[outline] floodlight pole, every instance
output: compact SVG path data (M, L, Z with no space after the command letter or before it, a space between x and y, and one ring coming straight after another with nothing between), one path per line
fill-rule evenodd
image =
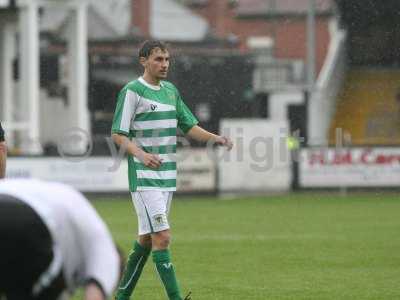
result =
M306 47L307 51L307 81L306 86L304 90L304 104L306 108L306 113L304 117L306 121L306 127L305 132L302 133L302 138L305 139L301 142L302 146L306 146L309 144L308 125L309 124L308 119L312 116L308 113L310 104L311 106L312 96L314 90L316 74L316 22L315 18L316 12L316 0L308 0L307 21L306 29L307 35L307 43ZM299 179L299 171L298 152L292 154L292 181L291 186L292 190L296 190L300 188Z
M312 93L314 86L316 75L316 22L315 18L316 12L316 0L308 0L307 26L307 77L308 93Z
M4 112L0 115L3 125L8 124L12 121L13 109L12 103L14 98L13 79L13 61L15 53L15 43L14 38L16 33L16 29L14 25L7 19L0 30L0 102L3 101L2 111ZM12 146L11 140L8 135L8 146ZM14 21L14 17L12 20Z
M310 104L311 106L312 96L315 91L316 69L316 0L308 0L307 20L306 24L307 42L306 46L307 52L307 59L306 57L307 66L306 70L307 74L307 81L306 86L304 90L304 104L307 108L308 113ZM304 140L303 145L305 146L309 144L308 135L309 130L307 127L304 133ZM308 119L314 116L308 114L305 116L306 124L309 124Z
M39 21L39 6L37 0L20 1L19 17L20 47L19 45L20 53L19 69L20 79L20 100L25 113L24 118L28 119L28 125L22 146L23 152L31 154L42 154L42 148L39 143L40 129L40 123L39 112L40 108L39 93L40 84L39 79Z
M90 121L88 111L87 93L88 85L87 79L88 75L88 61L87 28L87 1L75 1L75 7L72 9L69 22L68 39L67 48L69 60L69 72L68 85L69 91L68 95L70 107L70 121L73 126L88 134L90 133ZM75 144L74 147L78 153L84 153L87 146L87 141L81 140Z

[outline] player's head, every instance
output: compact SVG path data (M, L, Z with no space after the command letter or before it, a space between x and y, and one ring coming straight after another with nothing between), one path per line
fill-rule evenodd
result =
M156 80L161 80L166 78L167 76L169 65L169 52L167 46L163 42L156 40L146 40L142 45L139 51L139 60L145 70L144 71L147 75Z

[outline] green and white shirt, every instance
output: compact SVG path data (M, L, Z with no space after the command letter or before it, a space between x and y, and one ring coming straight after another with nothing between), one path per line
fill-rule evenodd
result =
M125 135L134 140L137 145L147 152L157 154L162 160L161 166L157 169L152 169L147 167L139 160L131 155L128 155L128 173L130 191L156 190L165 191L176 191L176 158L177 126L185 133L198 123L196 119L183 101L176 87L171 83L163 80L159 86L155 86L148 83L141 77L140 78L127 84L119 93L112 126L112 133L116 133Z

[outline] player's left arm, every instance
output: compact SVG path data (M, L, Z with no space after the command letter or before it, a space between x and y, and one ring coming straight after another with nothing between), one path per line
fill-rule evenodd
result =
M7 151L7 147L4 138L4 132L0 123L0 179L5 177L6 165Z
M227 137L214 134L198 126L198 121L183 101L181 97L177 91L178 96L176 110L177 108L177 114L178 126L186 136L200 142L213 143L219 145L226 146L230 150L232 149L233 145L232 141Z
M228 150L231 150L233 146L233 142L227 137L214 134L204 129L197 125L194 125L186 134L187 136L191 138L200 142L206 142L206 143L210 142L219 145L227 147Z

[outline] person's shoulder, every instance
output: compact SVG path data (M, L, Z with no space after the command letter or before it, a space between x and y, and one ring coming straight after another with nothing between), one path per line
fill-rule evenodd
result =
M65 183L56 181L48 180L37 180L41 185L46 186L50 190L57 191L60 193L69 193L80 194L80 192L75 188Z
M125 92L129 90L129 91L134 92L140 95L143 93L146 88L143 84L142 85L138 79L132 81L127 83L123 88L122 91L126 91Z
M68 204L74 203L74 205L86 205L83 203L88 203L88 199L78 190L74 187L68 184L56 181L47 181L41 180L40 183L50 194L57 194L60 201L64 201L62 200L67 198L70 203Z
M173 90L174 92L178 93L178 90L174 84L168 81L161 81L162 86L167 89L169 90Z

